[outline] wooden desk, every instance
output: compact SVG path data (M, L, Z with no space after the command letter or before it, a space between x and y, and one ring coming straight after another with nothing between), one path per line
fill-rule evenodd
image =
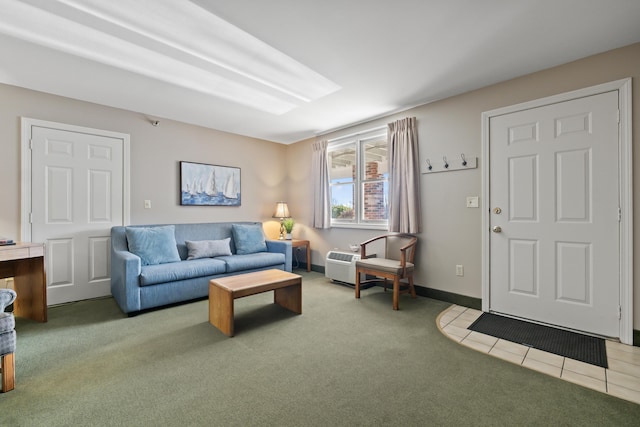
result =
M16 245L0 246L0 278L7 278L12 277L14 281L14 289L18 295L14 305L14 315L46 323L47 317L46 278L44 260L44 245L40 243L17 243Z
M308 240L302 240L292 239L291 241L292 245L292 248L302 247L306 247L306 257L307 271L310 272L311 270L311 260L310 245L310 241Z

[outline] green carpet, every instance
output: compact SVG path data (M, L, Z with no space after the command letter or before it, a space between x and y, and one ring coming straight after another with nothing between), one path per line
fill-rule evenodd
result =
M208 301L200 301L146 313L130 319L124 316L110 297L49 308L49 323L43 324L17 318L16 390L0 395L0 426L155 426L159 425L204 426L349 426L396 425L401 426L450 425L460 426L573 425L638 425L640 406L496 359L455 343L439 333L434 320L450 304L421 297L401 296L400 311L391 310L391 293L376 287L362 292L362 299L356 300L352 288L330 283L321 274L295 271L303 275L303 315L295 315L273 304L272 292L236 300L236 336L229 339L208 323Z

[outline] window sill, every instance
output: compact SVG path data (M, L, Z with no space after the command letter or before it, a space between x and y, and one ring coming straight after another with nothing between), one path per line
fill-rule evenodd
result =
M360 229L364 229L381 230L388 231L388 224L372 224L340 223L334 223L329 226L332 228L341 228Z

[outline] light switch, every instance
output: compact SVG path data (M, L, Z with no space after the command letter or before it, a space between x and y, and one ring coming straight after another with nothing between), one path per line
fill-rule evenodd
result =
M151 209L151 200L144 200L144 208L147 209Z
M478 208L479 206L479 200L477 196L470 196L466 198L466 207L469 208Z

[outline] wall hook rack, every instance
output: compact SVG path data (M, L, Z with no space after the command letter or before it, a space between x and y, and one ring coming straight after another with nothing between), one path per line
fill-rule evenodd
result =
M453 171L471 169L477 168L478 158L476 157L467 158L464 153L460 153L460 161L449 162L447 159L447 155L442 155L442 160L443 162L441 166L436 165L432 164L430 158L425 159L425 167L422 171L423 174L427 174L432 173Z

